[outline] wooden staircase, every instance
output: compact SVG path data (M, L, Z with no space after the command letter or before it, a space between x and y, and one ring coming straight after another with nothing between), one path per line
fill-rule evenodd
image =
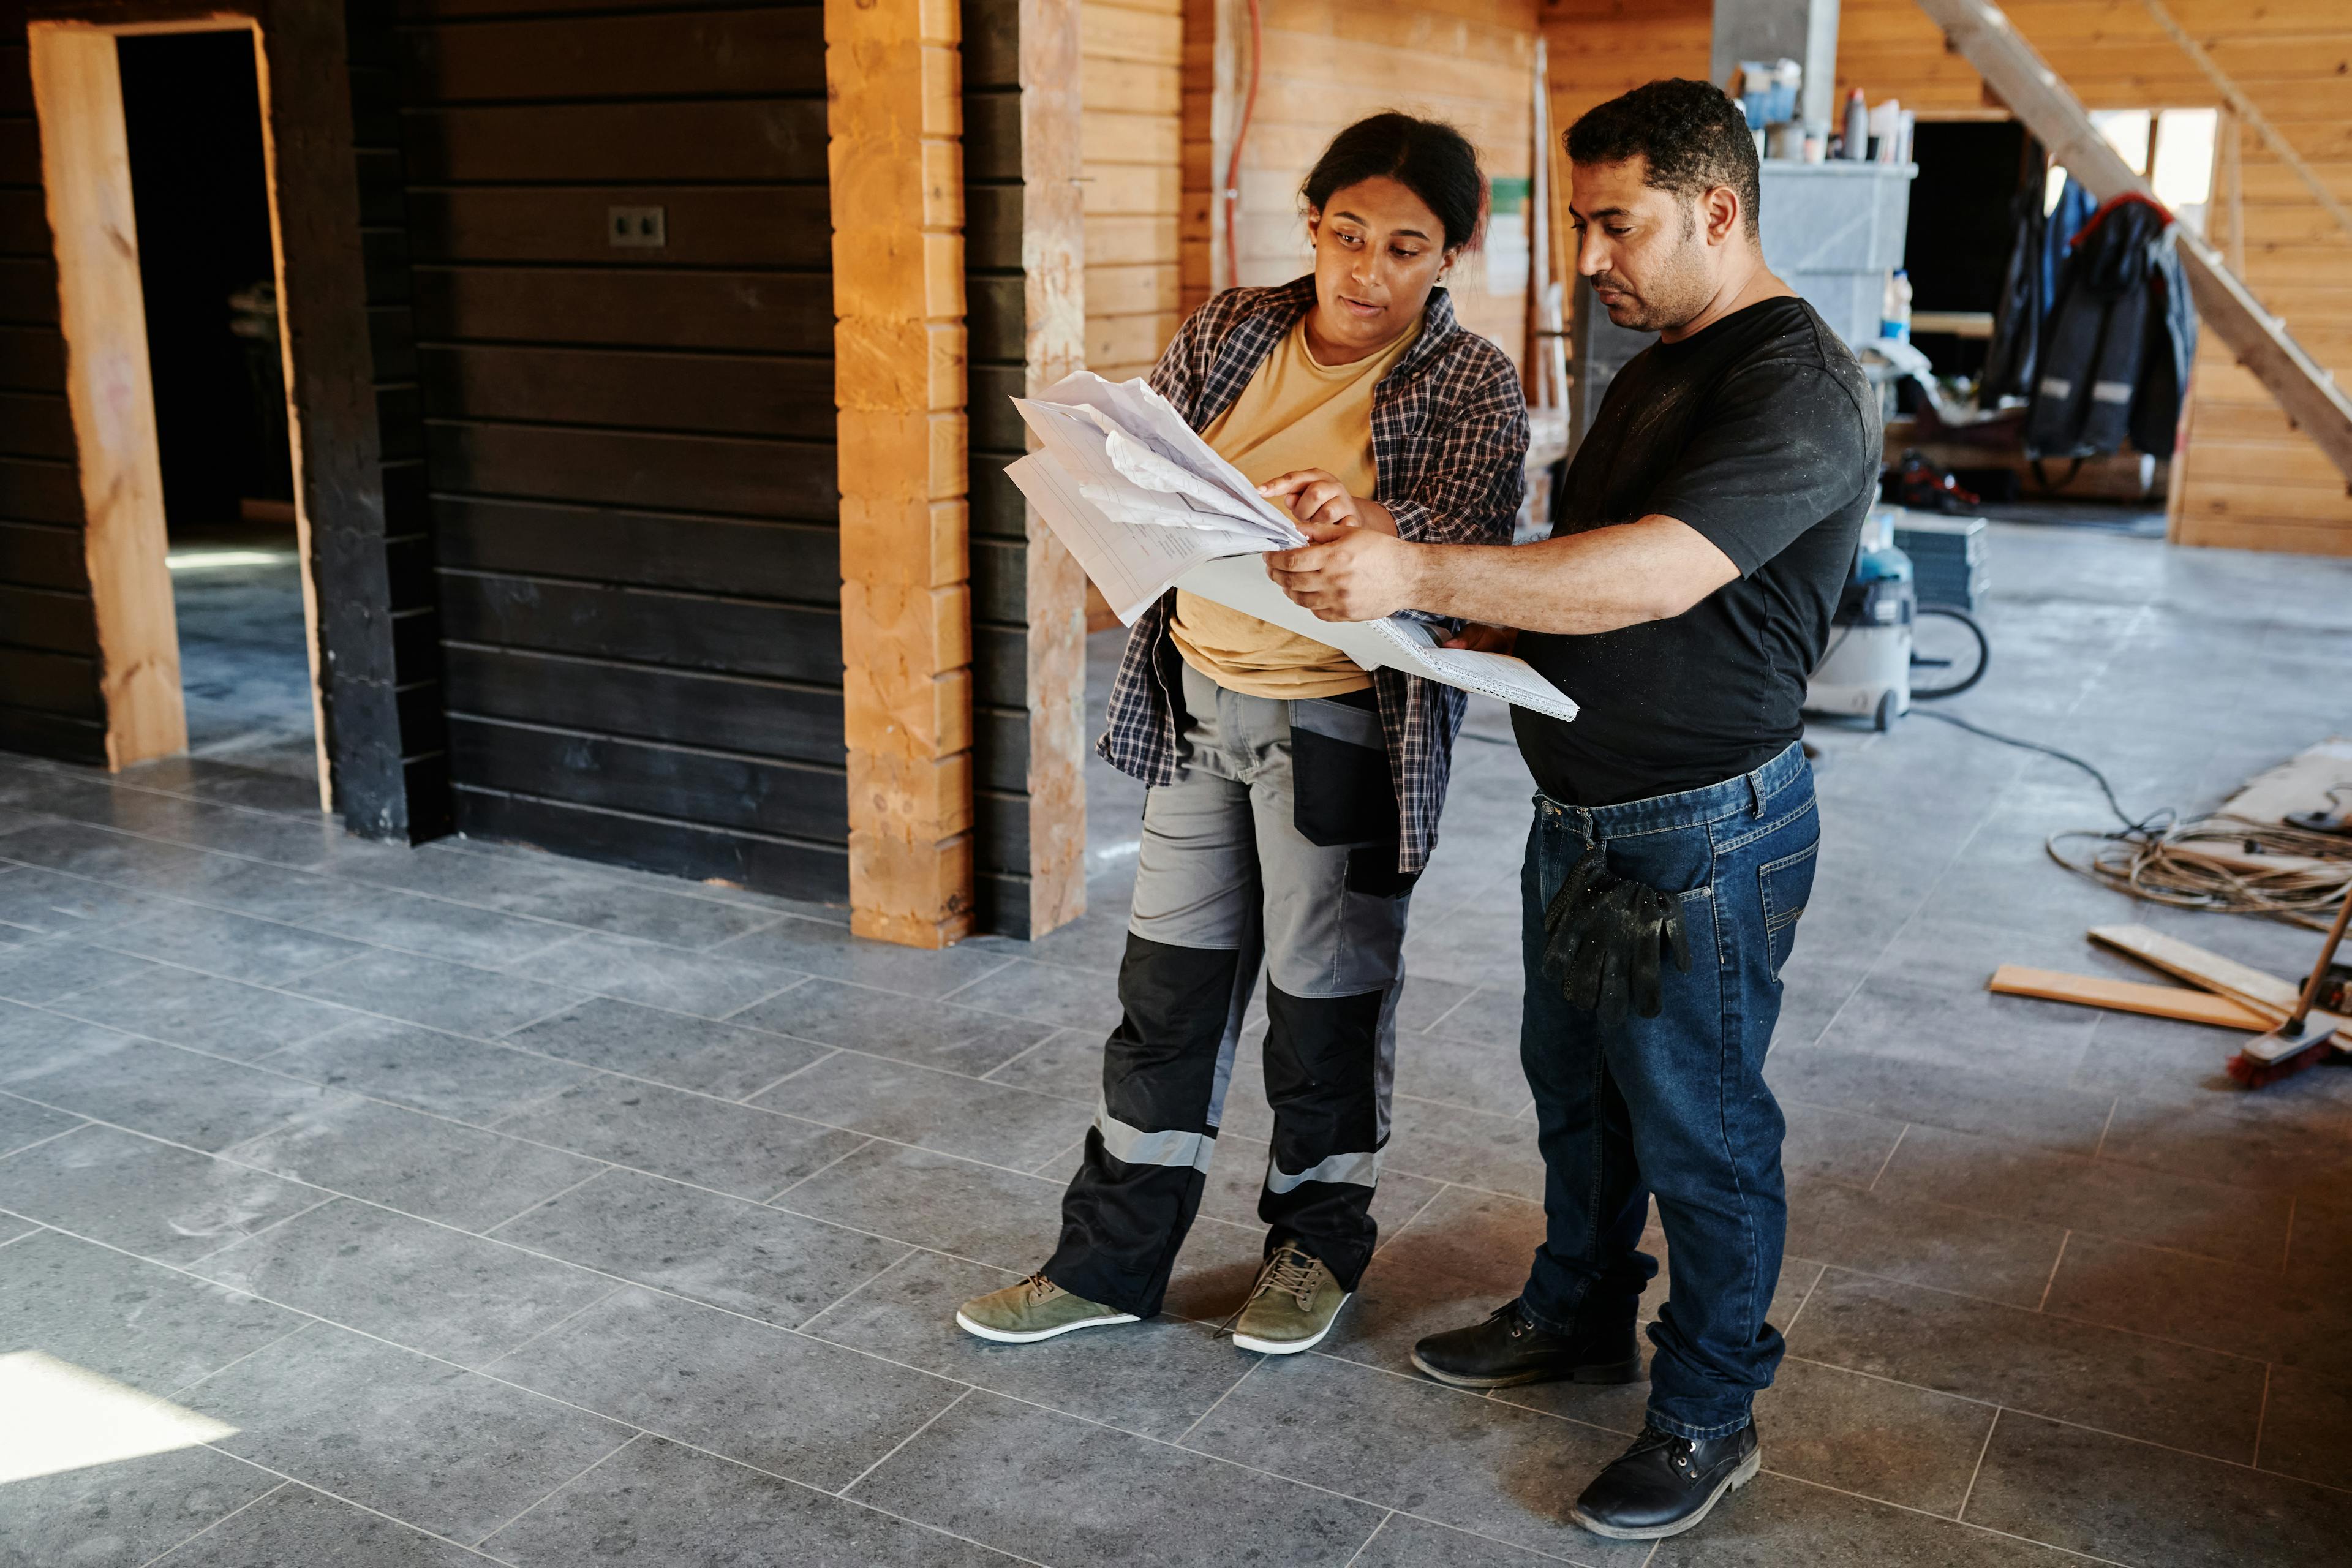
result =
M2072 175L2102 202L2128 192L2149 194L2146 181L2130 168L2094 127L2080 100L1991 0L1916 0L1921 9L1941 27L1950 44ZM2280 319L2267 310L2205 239L2183 227L2177 232L2178 247L2201 320L2352 486L2352 402L2327 372L2296 343Z

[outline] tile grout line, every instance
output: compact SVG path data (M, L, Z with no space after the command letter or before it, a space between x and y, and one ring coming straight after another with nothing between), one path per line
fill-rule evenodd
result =
M468 1370L480 1371L518 1354L534 1343L588 1313L624 1289L638 1289L634 1282L625 1280L614 1284L578 1308L546 1324L515 1343L501 1350L488 1360Z
M1416 1223L1450 1190L1452 1184L1440 1182L1433 1192L1408 1217L1391 1231L1387 1239L1377 1244L1372 1255L1375 1258L1406 1235Z
M978 1384L965 1384L956 1395L896 1444L884 1455L870 1464L855 1478L831 1495L845 1500L849 1491L865 1480L939 1420L959 1405L977 1389Z
M311 1325L307 1321L298 1321L293 1327L275 1335L265 1342L201 1374L158 1398L178 1403L203 1384L257 1355L279 1344L308 1329ZM235 1290L234 1287L219 1286L219 1282L205 1280L222 1289ZM204 1277L194 1276L200 1281Z
M648 1434L642 1427L631 1431L627 1437L578 1472L534 1500L516 1514L478 1537L473 1544L478 1551L498 1534L511 1527L539 1507L576 1484L607 1461L631 1447Z
M772 1108L753 1105L757 1100L803 1073L809 1071L844 1053L843 1048L816 1042L803 1042L816 1047L821 1054L755 1089L731 1103L741 1104L753 1109L769 1110ZM777 1037L798 1040L797 1037Z
M2089 1157L2095 1161L2102 1157L2105 1143L2111 1130L2115 1116L2120 1105L2121 1094L2113 1098L2105 1119L2103 1122L2101 1132Z
M995 1083L1003 1087L1021 1087L995 1079L992 1075L1012 1067L1043 1048L1071 1030L1064 1026L990 1068L988 1073L980 1075L979 1081Z
M782 1208L781 1200L794 1190L882 1141L867 1134L865 1142L856 1144L788 1184L782 1189L764 1199L756 1200L760 1206L779 1208L780 1212L795 1212Z
M2257 1416L2251 1468L2260 1470L2260 1452L2266 1425L2267 1410L2274 1368L2266 1363L2262 1394Z
M338 1195L331 1194L256 1229L242 1233L216 1247L184 1260L191 1268L196 1264L208 1260L247 1241L268 1233L341 1199Z
M1957 1521L1964 1522L1967 1509L1973 1497L1973 1491L2005 1407L1996 1406L1975 1462L1960 1505L1952 1517Z
M1186 1447L1187 1441L1195 1430L1237 1389L1261 1366L1272 1358L1261 1355L1256 1362L1248 1366L1198 1415L1175 1438L1168 1440L1171 1447L1191 1452L1199 1452Z
M1864 1191L1874 1192L1879 1182L1884 1176L1909 1131L1911 1124L1906 1121L1899 1130L1896 1137Z
M1392 1508L1388 1510L1375 1524L1371 1531L1342 1566L1342 1568L1352 1568L1379 1536L1391 1520L1397 1515Z
M302 1488L473 1555L514 1567L507 1559L496 1557L407 1519L394 1515L315 1483L289 1474L211 1442L200 1446L263 1473L276 1477L282 1483Z
M927 1255L925 1249L908 1244L908 1250L856 1283L839 1296L801 1320L793 1331L806 1333L816 1319L845 1304L914 1257ZM817 1334L808 1333L809 1338L821 1339ZM822 1340L828 1345L836 1342Z
M60 1138L66 1137L89 1124L89 1119L83 1119L72 1126L8 1151L0 1154L0 1163L9 1160ZM79 1113L65 1113L78 1116Z
M1762 1472L1790 1483L1853 1499L1990 1536L2022 1542L2086 1562L2104 1564L2110 1568L2146 1568L2146 1564L2129 1564L2000 1529L1937 1513L1912 1504L1875 1497L1829 1483L1768 1468Z
M1828 1265L1822 1264L1819 1268L1813 1280L1809 1283L1796 1308L1792 1310L1787 1322L1780 1329L1783 1339L1783 1354L1787 1353L1785 1348L1787 1337L1793 1330L1814 1293L1816 1293L1828 1270Z
M2047 1304L2073 1233L2070 1227L2063 1233L2057 1254L2053 1260L2043 1291L2033 1310L2038 1313L2045 1313Z
M290 1482L282 1480L272 1486L168 1547L163 1552L143 1561L139 1568L152 1568L172 1555L238 1515L284 1490Z
M485 1238L505 1240L496 1236L498 1230L602 1178L619 1167L607 1163L577 1181L532 1203L474 1234Z
M945 992L937 994L931 1000L948 1004L952 997L991 978L1010 969L1016 963L1024 961L1022 954L1009 954L999 963Z
M2290 1194L2288 1199L2288 1209L2284 1237L2283 1240L2280 1270L2282 1277L2285 1274L2291 1262L2294 1228L2298 1210L2298 1194Z

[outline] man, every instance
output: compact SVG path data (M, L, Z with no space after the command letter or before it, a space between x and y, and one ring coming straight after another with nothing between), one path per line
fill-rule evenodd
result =
M1423 1340L1413 1360L1431 1377L1475 1389L1548 1380L1622 1384L1642 1375L1633 1333L1641 1292L1657 1267L1638 1246L1654 1195L1671 1252L1671 1291L1654 1326L1645 1430L1577 1500L1575 1517L1601 1535L1643 1540L1686 1531L1759 1467L1751 1395L1769 1384L1783 1344L1767 1319L1786 1231L1780 1114L1760 1072L1780 1000L1779 976L1811 888L1819 830L1799 712L1875 489L1881 437L1874 397L1850 350L1765 266L1758 240L1759 162L1738 108L1712 85L1666 79L1592 110L1568 132L1580 267L1616 323L1661 334L1617 375L1569 472L1555 538L1521 548L1413 544L1363 530L1315 527L1310 546L1269 558L1277 582L1324 618L1360 620L1410 607L1476 621L1467 646L1516 647L1583 708L1572 725L1515 709L1517 739L1540 787L1522 881L1527 983L1521 1045L1547 1168L1547 1234L1520 1297L1481 1323Z

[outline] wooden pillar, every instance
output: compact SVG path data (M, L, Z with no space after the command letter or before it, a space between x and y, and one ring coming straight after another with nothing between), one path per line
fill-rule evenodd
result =
M173 595L165 561L165 521L120 70L113 35L85 26L37 23L29 31L31 83L40 123L44 184L58 259L60 324L67 346L66 390L79 457L84 545L95 623L108 766L117 768L184 750L186 742Z
M967 296L971 302L971 556L973 595L975 905L981 928L1022 938L1038 936L1084 913L1085 886L1085 580L1071 556L1035 518L1003 471L1029 444L1011 395L1038 391L1082 366L1085 337L1079 31L1077 0L963 0Z
M956 0L824 0L835 332L845 702L853 930L861 935L922 947L946 946L970 932L972 923L971 605L968 574L959 20Z

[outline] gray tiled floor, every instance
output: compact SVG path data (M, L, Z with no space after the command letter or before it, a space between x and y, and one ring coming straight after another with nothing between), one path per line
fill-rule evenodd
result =
M1419 1380L1405 1359L1415 1336L1480 1314L1513 1292L1541 1228L1528 1100L1517 1067L1516 875L1528 784L1499 710L1479 709L1459 750L1444 847L1417 894L1394 1140L1377 1212L1388 1242L1331 1340L1309 1357L1262 1363L1213 1333L1250 1278L1267 1115L1255 1063L1237 1068L1227 1143L1160 1322L1025 1350L982 1346L951 1329L949 1308L1038 1262L1092 1099L1120 947L1138 792L1098 768L1090 802L1094 914L1033 944L984 938L931 955L854 941L840 911L457 840L410 852L351 841L317 818L296 741L102 775L0 758L0 1352L33 1347L237 1426L218 1443L14 1484L0 1493L0 1563L204 1565L936 1564L1799 1565L2301 1564L2343 1560L2351 1532L2352 1072L2316 1071L2249 1098L2219 1079L2227 1040L2192 1027L1986 994L1994 963L2129 973L2081 938L2100 919L2142 919L2284 973L2308 963L2306 932L2138 909L2048 864L2045 834L2103 824L2096 793L2064 767L1916 718L1889 736L1824 728L1822 875L1797 946L1769 1073L1788 1111L1792 1250L1773 1308L1790 1353L1759 1406L1768 1473L1692 1537L1629 1550L1580 1533L1566 1503L1640 1419L1642 1390L1534 1387L1481 1399ZM2178 551L2115 534L2005 527L1996 538L1995 670L1960 711L2105 761L2130 808L2209 805L2250 773L2352 723L2352 564Z

